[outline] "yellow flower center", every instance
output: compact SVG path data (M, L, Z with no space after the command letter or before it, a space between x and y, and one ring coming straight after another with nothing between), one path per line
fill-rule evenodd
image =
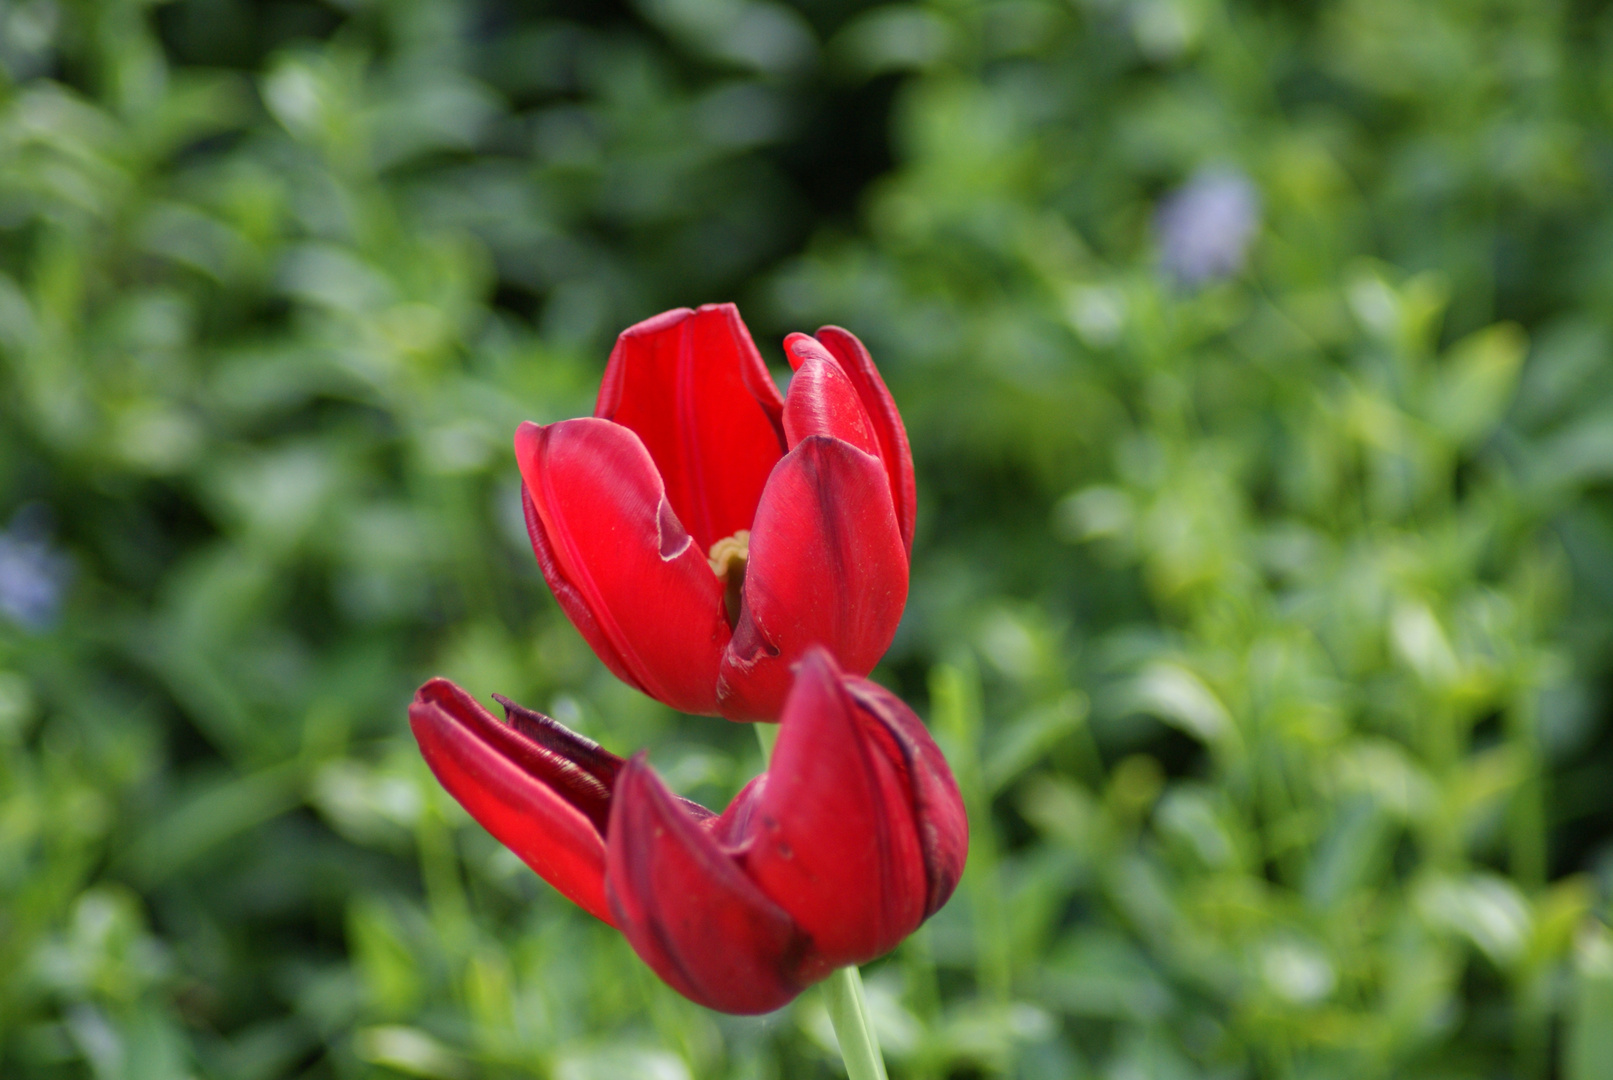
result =
M724 586L724 600L727 619L731 627L737 623L742 600L742 593L748 556L750 530L740 530L731 536L719 540L710 547L709 562L715 575Z

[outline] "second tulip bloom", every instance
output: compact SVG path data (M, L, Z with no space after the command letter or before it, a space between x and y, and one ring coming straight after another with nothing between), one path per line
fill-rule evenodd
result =
M528 529L541 569L567 615L610 669L629 684L682 711L746 720L777 720L790 684L790 669L811 645L825 645L848 671L866 675L888 648L905 604L915 508L913 466L902 421L867 352L851 333L831 327L784 341L795 376L781 397L733 304L669 311L624 331L609 359L594 416L546 425L522 424L515 437Z
M504 700L508 721L502 724L464 691L443 679L422 686L409 713L425 760L446 789L484 826L565 895L623 932L636 952L672 987L700 1004L729 1013L756 1013L776 1009L836 968L883 956L947 901L960 877L967 854L968 828L961 799L946 761L918 718L888 690L840 671L826 650L808 650L782 712L778 742L768 771L745 787L720 816L673 794L640 755L625 761L543 716Z

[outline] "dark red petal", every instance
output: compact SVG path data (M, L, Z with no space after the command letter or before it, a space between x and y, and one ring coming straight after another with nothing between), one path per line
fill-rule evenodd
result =
M908 558L894 515L885 474L875 458L839 440L814 435L801 441L777 466L760 503L751 537L741 613L722 664L717 698L722 715L731 719L775 719L782 708L791 668L810 645L825 645L848 671L866 675L888 648L901 616L908 589Z
M919 717L892 692L868 680L847 676L842 683L865 716L881 725L891 738L882 744L909 787L927 879L924 918L928 918L948 901L963 873L968 849L968 825L964 804L950 767Z
M611 670L630 684L683 712L716 713L715 688L718 665L730 635L723 609L723 591L703 551L693 543L666 502L663 485L644 446L631 431L607 421L583 417L546 426L522 424L515 436L518 464L533 507L529 527L542 570L568 616Z
M888 473L899 525L905 547L911 552L916 516L916 496L914 466L905 427L895 404L868 351L854 335L839 327L825 326L818 330L816 338L839 362L856 387L869 416L880 447L880 456Z
M708 831L692 819L640 755L630 760L618 778L606 854L608 892L617 923L638 955L668 984L693 1001L724 1013L755 1014L778 1009L804 989L792 976L806 944L787 914L750 881Z
M750 526L769 473L783 452L781 421L783 402L734 304L668 311L621 333L603 378L595 416L625 426L639 435L663 478L671 507L706 555L713 543Z
M906 773L881 722L860 710L842 685L841 674L825 649L813 648L802 658L782 716L778 739L764 785L749 818L741 861L752 880L788 912L813 942L814 966L802 974L814 980L841 966L864 963L891 950L925 918L928 881Z
M444 679L433 679L420 688L409 710L411 728L427 763L441 784L484 828L560 892L603 921L614 922L606 901L604 883L606 852L601 826L590 820L590 812L603 820L611 796L597 780L498 721L466 692Z
M835 359L812 338L797 333L786 340L787 347L798 364L786 398L783 420L787 446L793 449L803 438L816 435L838 438L877 458L880 451L872 432L869 418L852 382Z
M625 760L603 749L595 742L572 731L548 716L521 705L499 694L492 694L493 699L503 707L507 724L527 739L560 758L572 769L580 770L608 791L614 786L615 779ZM603 833L608 812L608 805L596 823Z

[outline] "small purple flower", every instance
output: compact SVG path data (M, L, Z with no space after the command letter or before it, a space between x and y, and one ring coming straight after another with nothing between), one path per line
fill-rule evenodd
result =
M1235 274L1243 268L1249 244L1260 224L1260 197L1252 181L1242 171L1227 167L1204 167L1195 172L1186 183L1162 199L1154 219L1165 273L1181 285L1190 287Z
M0 613L27 631L42 631L54 623L71 573L71 561L51 543L49 511L36 503L22 508L15 514L9 527L0 532Z

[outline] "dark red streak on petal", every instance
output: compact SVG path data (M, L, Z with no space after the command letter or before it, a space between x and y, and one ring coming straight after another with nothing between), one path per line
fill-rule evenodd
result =
M948 763L922 722L902 700L885 688L864 679L846 680L847 691L869 720L884 726L893 762L900 764L902 776L907 784L928 882L923 917L928 918L947 902L961 878L966 863L969 829L962 798Z
M507 724L525 737L594 779L608 794L625 760L605 750L595 742L576 733L546 715L521 705L500 694L492 694L493 699L503 707ZM598 825L603 833L605 823L599 820Z

